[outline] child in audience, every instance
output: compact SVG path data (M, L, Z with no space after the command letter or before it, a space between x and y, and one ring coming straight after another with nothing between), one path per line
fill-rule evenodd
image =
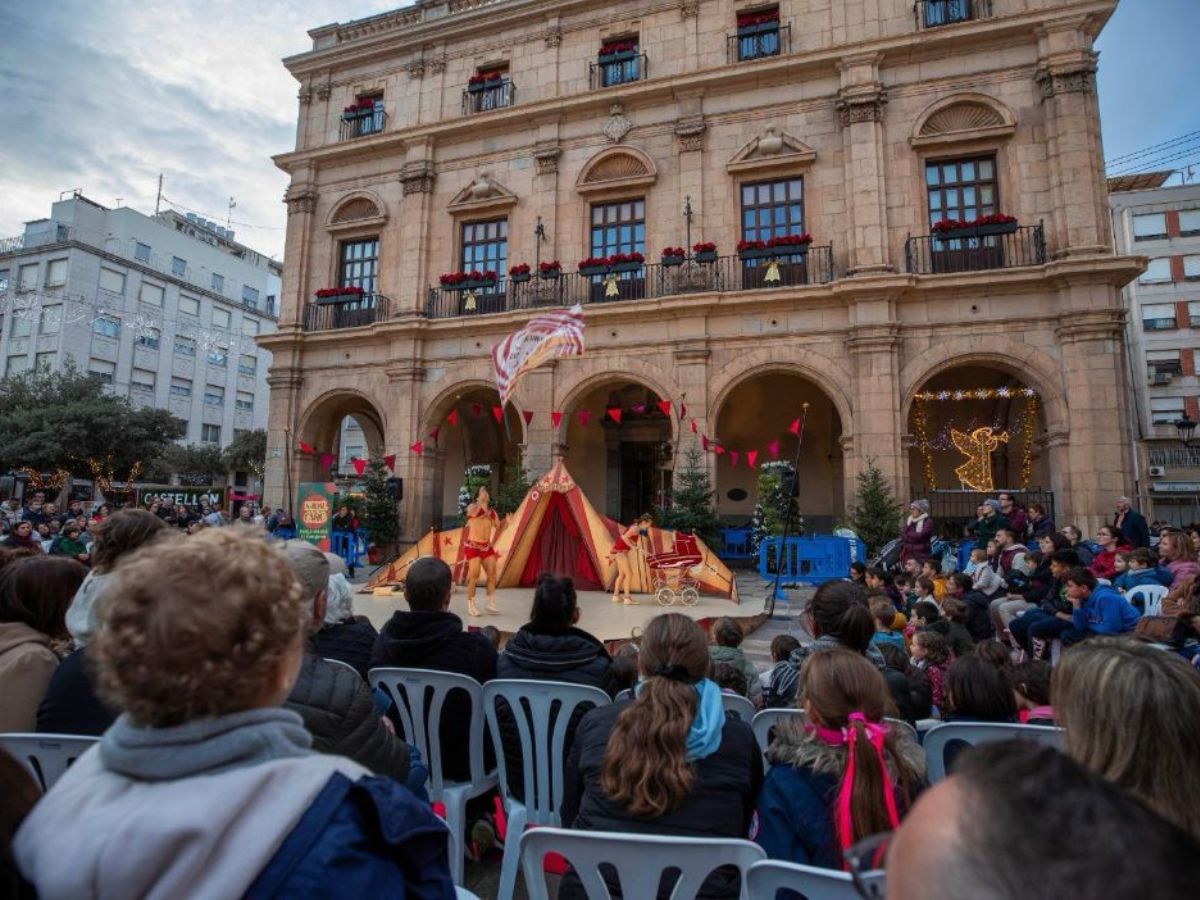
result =
M889 598L885 596L879 595L870 599L869 607L875 622L875 633L872 639L871 643L877 646L887 643L904 648L903 632L894 631L892 626L896 616L896 611Z
M1002 581L997 571L992 566L985 549L976 548L971 551L971 561L973 565L970 580L971 590L978 592L989 599L1002 589Z
M914 666L924 672L930 683L933 704L943 715L946 709L945 696L945 681L947 672L952 660L949 643L943 635L935 631L925 630L916 633L913 638L912 661Z
M492 645L494 649L499 650L501 642L501 632L494 626L488 625L481 628L480 632Z
M917 630L924 629L934 631L945 637L950 647L951 654L956 657L971 653L975 645L969 633L961 624L966 615L966 606L953 598L947 598L943 603L943 608L939 611L937 605L929 601L923 601L914 607L914 616L923 624Z
M1051 686L1052 666L1043 660L1029 660L1010 667L1007 673L1008 682L1012 689L1018 710L1018 719L1022 724L1039 725L1054 725L1054 711L1051 705Z
M1123 593L1127 593L1135 587L1146 586L1159 586L1161 582L1157 568L1158 561L1153 551L1148 548L1139 548L1121 555L1126 561L1126 570L1114 580L1114 585Z
M984 594L974 588L971 576L956 572L947 579L947 600L952 599L960 601L965 609L965 615L960 619L951 618L959 621L976 642L989 639L994 633L990 615L990 602ZM950 615L943 603L943 611Z
M932 717L933 708L931 687L929 679L923 671L914 665L907 652L892 644L884 644L878 648L885 661L884 675L901 719L915 726L918 721Z
M903 599L894 584L891 575L882 568L877 566L873 566L867 570L865 581L866 586L871 593L884 595L892 602L894 610L898 612L902 611L904 607Z
M745 637L741 626L730 617L721 617L714 622L711 628L710 636L713 642L709 649L709 653L714 665L727 662L737 667L745 676L747 687L747 695L757 708L763 708L763 687L756 668L739 647Z
M945 695L948 712L942 713L946 721L1015 722L1017 710L1013 693L1003 675L990 663L973 655L968 655L955 660L949 667L945 680Z
M879 670L859 654L837 648L812 654L802 668L799 704L805 709L804 723L787 720L779 725L765 756L772 764L758 802L757 830L752 836L770 857L813 866L842 870L844 851L862 838L896 828L924 779L925 763L920 747L903 732L888 727L883 718L897 714L886 683Z
M789 663L790 653L799 648L800 643L794 636L787 634L779 634L772 639L770 650L773 666L762 679L763 687L764 708L780 708L794 705L798 683L799 671Z
M865 577L867 569L866 564L856 561L850 564L849 571L849 580L853 583L863 586L865 583Z
M1011 651L1007 646L997 641L985 641L975 645L975 655L991 664L1003 673L1007 673L1013 666Z
M638 646L631 641L620 647L614 655L610 673L613 684L614 695L626 690L631 690L636 686L638 678Z
M946 584L946 579L942 576L940 562L934 558L928 558L922 564L921 575L931 581L933 585L933 595L935 600L940 603L945 596Z
M915 596L913 590L912 578L906 574L898 574L893 577L893 583L902 600L903 607L901 611L907 616L910 611L912 603L915 602Z
M724 694L747 697L747 683L745 675L736 665L728 662L714 664L712 677L714 681Z

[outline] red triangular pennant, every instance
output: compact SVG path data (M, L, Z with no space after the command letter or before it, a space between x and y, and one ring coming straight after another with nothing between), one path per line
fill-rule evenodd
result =
M756 461L759 451L755 450L746 451L747 466L752 469L756 466Z
M383 458L383 461L388 470L394 472L396 457L394 453Z
M690 423L691 433L698 433L698 428L696 420L692 419Z
M356 473L360 478L363 474L367 464L366 460L358 458L352 458L351 461Z
M493 405L491 408L491 412L492 416L497 423L501 423L503 419L503 407Z
M709 449L709 441L707 436L701 435L702 444L702 448L706 453Z
M607 416L613 421L618 424L621 424L622 414L622 410L619 408L608 408L606 411Z
M736 468L741 454L737 451L730 451L729 454L730 459L732 468Z
M679 407L679 413L681 417L685 417L687 412L687 406L681 403Z
M713 449L714 453L718 456L724 455L725 449L723 446L719 444L714 444Z
M298 451L306 453L314 453L316 452L314 447L302 441L298 441Z
M522 412L522 416L527 427L530 425L533 419L534 415L533 411L527 410Z
M470 404L470 411L473 417L477 417L481 416L483 411L483 405L477 401Z
M798 418L793 421L789 427L789 432L795 435L799 435L800 425L800 419Z
M778 440L774 440L768 444L768 450L772 456L773 459L779 459L779 454L780 444Z
M658 408L663 414L669 418L671 415L671 401L667 400L662 400L657 403Z
M590 420L590 411L585 409L586 410L580 410L578 414L578 423L585 428Z
M410 445L410 451L411 451L419 456L423 453L424 447L423 442L419 440Z
M447 422L452 426L456 426L458 422L459 416L458 411L454 409L450 411L447 417Z
M320 464L323 470L329 470L335 458L333 454L329 453L322 453L320 456Z
M429 433L429 437L434 440L435 444L438 440L440 435L441 426L435 426Z
M553 430L559 427L563 417L563 413L559 411L551 411L550 416Z

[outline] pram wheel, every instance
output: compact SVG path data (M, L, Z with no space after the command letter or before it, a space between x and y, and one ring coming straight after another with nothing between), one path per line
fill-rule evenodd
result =
M699 594L695 587L686 587L679 593L679 599L683 606L692 607L696 605L699 599Z
M670 588L665 586L658 589L656 593L656 600L660 606L670 606L674 605L676 598L676 593Z

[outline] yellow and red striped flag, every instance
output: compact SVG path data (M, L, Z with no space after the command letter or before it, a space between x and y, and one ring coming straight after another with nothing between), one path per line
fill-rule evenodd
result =
M521 329L510 335L492 348L493 364L502 406L509 401L521 377L549 359L582 356L584 352L584 324L582 307L578 304L569 309L549 313L533 318Z

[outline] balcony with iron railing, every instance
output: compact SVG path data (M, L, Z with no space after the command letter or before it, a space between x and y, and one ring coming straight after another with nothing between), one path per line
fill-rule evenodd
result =
M634 50L599 56L598 60L589 64L589 83L592 90L634 82L648 78L648 60L646 54Z
M387 115L381 102L375 104L373 108L359 110L355 113L344 112L339 127L339 141L350 140L384 131L387 121Z
M368 326L387 319L390 301L385 295L378 293L357 293L316 298L305 307L302 329L307 332L315 332Z
M469 115L507 107L515 105L516 87L508 78L486 81L470 85L462 93L462 115Z
M907 237L905 244L906 271L911 274L950 274L1045 265L1047 259L1044 226L1040 223L1034 226L1020 226L1004 232L1000 226L982 226L937 234Z
M766 259L744 260L737 256L717 257L705 263L689 257L680 264L647 263L628 271L609 271L602 274L562 273L548 279L535 273L527 280L515 280L511 277L498 277L493 284L449 288L440 285L429 288L425 317L437 319L500 313L513 310L660 299L695 293L719 293L764 290L825 284L833 280L832 246L809 247L807 253Z
M791 24L781 25L776 22L737 28L736 32L727 36L727 61L732 63L772 57L791 52Z
M991 17L991 0L916 0L913 9L918 29L927 29Z

